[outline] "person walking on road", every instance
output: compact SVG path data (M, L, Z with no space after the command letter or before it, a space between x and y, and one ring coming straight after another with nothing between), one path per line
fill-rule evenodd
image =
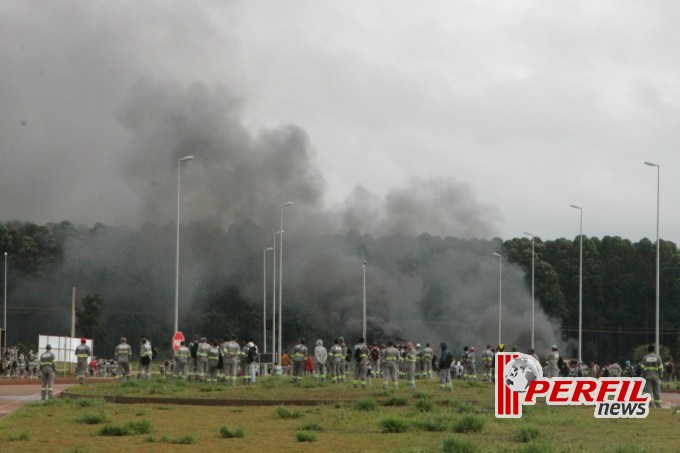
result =
M75 354L77 358L77 377L80 385L84 383L84 376L88 366L88 358L92 355L90 348L86 343L87 340L85 338L81 338L81 344L75 348Z
M51 346L49 343L46 347L46 351L40 356L41 386L41 399L44 400L53 398L53 389L55 373L55 357L51 350Z

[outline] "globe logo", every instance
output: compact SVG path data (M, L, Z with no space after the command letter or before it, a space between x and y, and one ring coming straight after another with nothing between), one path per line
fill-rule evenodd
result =
M504 379L506 386L516 392L523 393L527 391L532 381L536 380L543 377L542 369L539 362L533 356L523 354L513 359L505 366Z

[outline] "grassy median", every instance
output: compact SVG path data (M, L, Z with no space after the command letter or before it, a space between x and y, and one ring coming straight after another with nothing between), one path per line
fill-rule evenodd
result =
M298 399L331 400L327 404L304 406L289 404L213 407L183 406L166 403L142 404L113 404L100 398L84 399L63 398L44 403L30 403L13 414L0 420L0 443L3 451L97 452L104 451L243 451L424 452L437 451L452 452L475 451L543 452L582 451L613 452L676 451L680 442L680 417L671 410L653 410L645 420L602 420L593 418L593 407L549 407L542 404L524 409L525 416L519 420L500 420L493 417L493 389L491 385L467 385L459 382L452 393L439 391L435 383L419 381L419 391L414 393L402 388L385 392L380 388L354 390L352 386L314 383L296 387L288 380L270 378L250 387L151 381L126 385L112 384L74 387L74 392L104 395L114 392L119 395L212 398L278 400L272 394Z

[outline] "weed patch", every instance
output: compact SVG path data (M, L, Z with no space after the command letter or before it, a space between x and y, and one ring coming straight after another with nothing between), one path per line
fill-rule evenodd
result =
M276 409L276 413L280 418L287 419L295 419L300 418L303 416L302 412L301 412L297 410L289 410L286 408L282 406L278 406Z
M425 399L421 399L416 402L415 407L418 411L423 412L430 412L432 411L434 406L432 402L432 401Z
M374 411L378 409L378 405L375 400L374 400L370 398L365 398L357 401L354 406L356 410L363 411Z
M320 432L324 431L323 427L320 425L316 423L311 423L304 425L297 428L298 431L307 431Z
M164 443L180 445L189 445L197 443L197 440L195 436L191 434L188 434L175 438L164 435L159 439L159 442Z
M383 433L401 433L406 432L408 427L408 423L402 418L398 417L388 417L380 420L379 424Z
M396 396L397 395L393 395L381 402L382 406L392 406L396 407L405 406L409 403L406 397Z
M316 433L307 431L296 431L295 436L298 442L316 442L318 439Z
M229 427L225 425L220 428L219 432L219 436L226 439L229 438L244 438L245 436L245 432L243 429L239 428L233 431L228 428Z
M539 436L540 432L537 428L531 427L522 427L517 430L515 437L518 442L526 443L535 440Z
M443 441L442 446L442 452L447 453L472 453L480 451L477 445L468 440L449 437Z
M475 415L464 415L456 420L453 426L453 430L458 433L470 433L479 432L482 430L485 423L485 419L483 417Z
M107 414L101 413L97 413L87 412L74 419L75 423L88 424L97 424L109 422L110 418Z
M7 438L8 441L25 441L30 440L30 433L26 431L25 431L15 434L10 434Z

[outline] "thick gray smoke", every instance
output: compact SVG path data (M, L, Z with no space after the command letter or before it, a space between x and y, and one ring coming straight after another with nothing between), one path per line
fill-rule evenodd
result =
M68 304L70 286L78 286L81 293L100 293L108 303L108 317L125 319L132 332L170 327L170 313L158 316L157 308L171 306L174 289L174 252L178 158L194 154L195 159L182 165L181 313L184 318L208 296L229 285L238 287L251 307L258 307L262 297L262 250L272 244L284 201L296 203L284 211L284 300L289 313L305 313L320 330L352 340L361 332L362 261L367 261L369 340L400 337L431 343L475 344L479 348L497 342L498 266L495 243L474 239L492 237L499 211L476 200L472 189L451 179L413 180L391 190L383 197L358 186L339 206L324 206L325 181L315 164L313 141L300 126L286 125L254 131L244 126L243 107L248 100L239 90L209 81L237 79L236 70L211 61L227 61L232 42L218 38L208 11L191 5L186 8L130 3L129 9L91 3L62 8L37 2L5 2L6 27L0 28L0 55L3 61L2 122L3 165L0 169L0 209L22 220L42 222L66 219L79 223L95 218L109 224L134 224L134 228L99 229L85 240L75 235L64 250L64 265L51 284L63 290L55 296L46 284L43 300ZM503 265L503 342L524 349L528 345L531 302L524 274L515 266ZM536 332L538 349L556 341L558 327L536 307ZM38 292L33 282L25 282L16 292ZM239 320L232 316L215 333L221 334ZM215 60L212 52L226 52Z
M240 280L245 295L252 301L262 300L261 269L256 265L263 249L272 244L274 231L279 228L282 201L294 201L295 205L285 208L284 295L287 310L304 313L332 335L359 336L362 316L361 306L362 262L367 259L367 283L369 339L404 338L437 344L444 339L457 345L474 344L480 347L498 341L498 259L491 254L496 250L495 242L446 239L439 237L478 238L492 235L496 209L478 203L469 187L447 180L417 181L393 190L383 199L358 187L342 206L327 211L322 203L324 180L315 166L309 137L299 127L286 126L252 135L240 123L240 101L225 87L213 88L199 83L186 88L145 83L134 86L119 115L133 137L126 157L127 181L140 196L147 222L172 222L175 212L176 173L169 171L184 154L196 156L182 168L182 215L185 223L199 223L222 228L248 221L259 227L257 232L241 237L239 247L213 255L207 238L192 236L193 228L185 234L183 252L185 271L195 283L246 274ZM504 265L502 342L524 349L530 344L531 303L523 271L508 264ZM557 330L538 307L536 311L536 342L542 348L555 341ZM187 295L190 300L197 300L197 292Z

